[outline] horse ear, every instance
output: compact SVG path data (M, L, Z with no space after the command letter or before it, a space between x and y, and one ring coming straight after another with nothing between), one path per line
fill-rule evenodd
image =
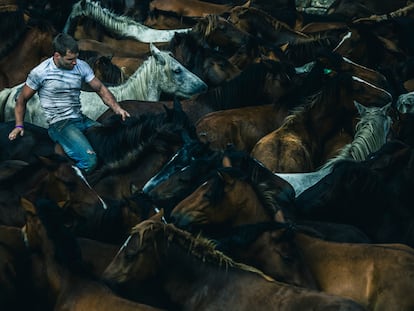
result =
M367 108L356 101L354 101L354 104L357 109L359 114L362 115L367 109Z
M163 65L166 63L164 58L159 49L152 43L150 43L150 50L153 57L159 62Z
M242 5L241 6L241 7L250 8L251 4L251 0L248 0L247 2Z
M33 214L36 214L36 210L34 204L29 200L24 197L23 196L20 200L21 205L26 212L29 212Z
M223 167L232 167L232 164L230 158L228 156L224 156L222 160L222 163Z

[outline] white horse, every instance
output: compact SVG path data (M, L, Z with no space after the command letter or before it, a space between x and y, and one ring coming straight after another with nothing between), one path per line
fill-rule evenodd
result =
M109 89L114 95L117 101L131 100L159 101L161 93L172 94L184 98L188 98L196 94L202 93L207 90L207 85L198 77L173 58L171 52L161 51L154 45L150 44L151 55L136 71L125 83L117 86L109 87ZM90 118L95 120L109 108L103 102L99 96L94 92L81 91L80 98L83 113ZM11 88L7 88L0 92L0 99L6 99L6 103L0 101L0 107L4 107L4 121L15 120L14 113L15 101L23 85L23 83ZM25 121L43 127L48 127L44 114L40 105L39 98L37 93L28 101L25 117Z
M314 172L304 173L274 173L291 184L295 191L296 198L307 189L314 185L324 177L330 173L334 164L340 160L349 159L353 159L357 161L364 161L368 155L379 150L386 141L392 122L391 118L388 114L391 103L380 108L376 107L366 107L354 101L360 115L360 120L356 126L356 132L353 141L342 148L337 156L329 160L318 170Z
M154 42L169 42L176 32L188 32L192 28L168 30L160 30L151 28L137 22L130 17L117 15L111 12L106 8L102 8L99 2L87 0L81 0L73 5L72 10L68 18L62 32L67 33L71 25L73 19L80 16L86 16L98 22L107 29L118 35L127 38L133 38L141 42L147 43Z

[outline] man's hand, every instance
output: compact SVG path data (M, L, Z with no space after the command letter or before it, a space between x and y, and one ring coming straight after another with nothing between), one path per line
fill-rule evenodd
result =
M125 110L120 107L118 108L120 109L116 109L115 112L116 114L121 116L121 117L124 122L126 118L131 116L130 115L130 114Z
M19 135L22 136L24 135L24 128L19 127L15 127L9 134L8 138L10 139L8 140L13 140L17 138Z

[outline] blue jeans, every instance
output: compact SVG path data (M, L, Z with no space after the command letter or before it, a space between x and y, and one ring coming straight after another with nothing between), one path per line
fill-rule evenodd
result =
M67 155L75 161L77 167L84 170L87 173L91 172L97 165L97 157L95 152L84 134L85 131L90 127L101 124L86 117L82 118L75 118L59 121L50 125L48 131L50 138L55 142L60 144Z

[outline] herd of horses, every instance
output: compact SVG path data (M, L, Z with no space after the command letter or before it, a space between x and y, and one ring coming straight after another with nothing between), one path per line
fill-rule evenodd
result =
M414 24L414 5L412 1L346 0L322 1L266 0L159 0L137 1L104 0L40 1L0 0L0 29L5 38L0 43L0 306L5 310L211 310L338 310L351 311L414 310L414 211L412 207L414 156L414 44L410 37ZM86 60L131 116L123 121L111 111L85 86L81 93L82 111L100 124L85 132L98 156L97 170L85 175L48 136L38 96L32 98L27 107L24 136L10 142L7 135L14 126L14 102L30 69L51 55L51 41L58 32L67 32L79 40L80 58Z

